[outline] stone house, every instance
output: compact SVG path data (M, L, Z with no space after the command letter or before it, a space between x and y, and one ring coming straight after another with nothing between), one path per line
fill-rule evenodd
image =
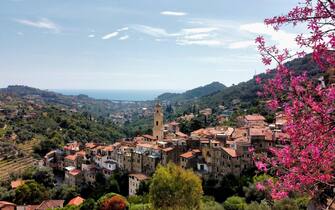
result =
M129 174L129 196L134 195L136 194L140 186L140 183L144 181L149 179L150 178L145 175L140 173L132 173L134 174Z

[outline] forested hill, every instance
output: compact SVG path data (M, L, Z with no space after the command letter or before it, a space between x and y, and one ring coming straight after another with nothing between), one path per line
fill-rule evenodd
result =
M192 89L182 93L165 93L158 96L157 99L161 101L169 101L171 102L185 100L190 100L205 96L211 94L221 91L227 87L219 82L212 82L210 84Z
M238 99L242 104L249 105L255 102L258 98L257 93L260 89L259 85L256 85L255 77L248 81L239 83L239 84L224 88L224 89L218 92L199 98L196 103L204 107L216 107L221 104L231 105L234 99ZM312 77L316 76L320 74L320 72L316 64L312 60L311 55L308 55L302 58L295 59L286 63L289 68L294 70L297 73L301 73L307 71L308 75ZM274 74L273 70L271 73L267 74L263 73L258 75L260 78L265 79L272 77Z
M26 86L17 85L13 85L6 88L0 88L0 95L11 96L23 99L37 101L44 104L55 105L59 107L70 109L75 109L80 112L87 112L97 117L107 117L113 113L131 109L135 109L144 105L152 103L150 101L140 102L114 101L98 99L91 98L86 95L65 95L58 93L46 90L42 90Z
M0 95L0 142L10 142L23 143L37 138L41 144L36 145L36 152L42 156L51 149L53 149L61 146L68 142L75 141L86 142L90 141L105 142L112 142L124 136L122 130L112 122L106 119L97 119L88 113L79 113L73 109L62 108L61 106L54 105L42 102L39 100L29 99L11 94L2 93Z

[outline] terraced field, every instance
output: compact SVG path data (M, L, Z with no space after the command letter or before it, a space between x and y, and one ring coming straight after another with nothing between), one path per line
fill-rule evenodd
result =
M8 178L10 174L15 173L21 172L37 163L37 160L32 157L33 147L38 141L39 140L32 140L23 144L18 144L17 147L25 153L24 157L14 158L16 159L10 160L4 160L0 161L0 180L4 180Z

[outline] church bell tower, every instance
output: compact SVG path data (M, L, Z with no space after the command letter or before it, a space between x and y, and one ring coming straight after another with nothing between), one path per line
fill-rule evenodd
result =
M158 140L162 140L164 137L163 128L164 130L163 121L163 116L162 107L158 102L155 106L154 113L154 121L153 132L153 136Z

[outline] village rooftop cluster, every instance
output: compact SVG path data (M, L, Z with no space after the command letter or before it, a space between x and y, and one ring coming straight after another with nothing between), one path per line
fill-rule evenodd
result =
M84 144L77 142L68 143L62 150L53 150L46 154L44 158L44 162L45 166L64 171L65 175L64 183L71 185L76 185L80 186L83 182L94 184L97 172L102 172L107 178L117 170L127 173L129 177L129 195L135 195L139 187L141 182L150 178L155 171L158 164L166 165L170 162L176 163L185 169L191 169L205 180L210 178L218 180L224 175L228 174L241 175L243 171L253 166L252 156L250 152L250 148L257 152L266 152L269 147L280 146L287 143L289 140L283 130L286 122L285 117L281 114L277 114L275 124L267 124L264 117L258 114L242 116L238 118L238 126L234 127L229 127L221 126L204 128L194 131L189 136L179 131L179 123L174 121L166 124L163 123L163 114L161 105L157 104L154 109L154 122L152 135L146 135L135 137L132 139L124 139L109 145L99 143L91 142Z

